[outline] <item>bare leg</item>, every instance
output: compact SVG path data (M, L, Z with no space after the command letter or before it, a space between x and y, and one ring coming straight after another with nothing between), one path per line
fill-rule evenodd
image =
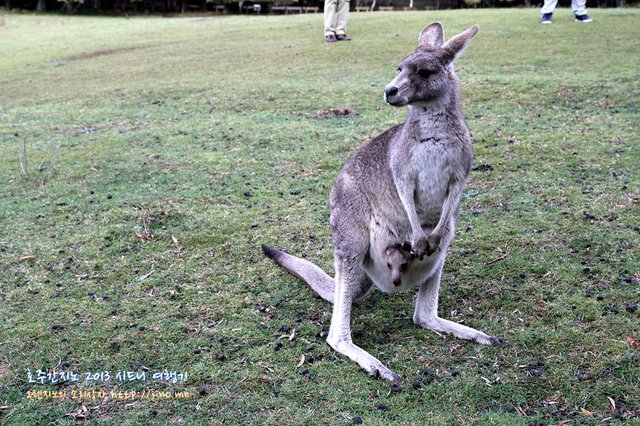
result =
M500 345L502 342L497 338L486 334L478 330L438 317L438 306L439 288L443 262L434 273L426 282L421 285L416 302L415 312L413 318L414 323L424 328L438 332L449 333L459 338L467 340L472 340L478 343L488 345Z
M397 374L387 368L377 359L352 342L350 322L352 303L356 297L366 294L371 286L371 282L357 261L336 259L336 288L334 296L334 303L333 314L327 342L333 349L355 361L371 376L379 376L388 380L394 381L400 378Z

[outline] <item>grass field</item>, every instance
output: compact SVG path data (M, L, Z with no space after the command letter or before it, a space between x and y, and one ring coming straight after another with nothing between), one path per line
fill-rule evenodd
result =
M0 39L0 423L15 425L73 424L86 418L92 424L343 424L392 424L565 425L640 424L640 135L640 9L592 9L593 24L575 24L569 10L557 10L552 26L540 26L538 9L351 14L351 43L324 44L320 15L267 17L113 18L5 15ZM463 91L463 109L474 139L475 160L464 195L458 229L445 269L440 300L440 315L507 339L504 347L482 347L412 326L413 291L389 297L376 292L354 310L354 341L404 377L401 392L392 391L388 383L367 377L356 364L333 352L321 337L330 324L330 305L314 297L307 287L263 257L260 242L301 254L332 272L332 250L328 219L328 193L343 162L368 138L403 120L407 111L383 105L381 93L401 59L414 51L419 31L432 20L441 20L449 37L477 22L481 30L457 65ZM27 370L78 372L79 382L30 384ZM163 370L189 373L186 382L152 378ZM135 371L140 380L121 383L115 377L118 371ZM85 373L110 372L112 381L85 381ZM126 399L110 392L146 390L155 393ZM347 117L326 113L333 107L353 110ZM36 391L67 391L62 399ZM103 390L107 396L74 392Z

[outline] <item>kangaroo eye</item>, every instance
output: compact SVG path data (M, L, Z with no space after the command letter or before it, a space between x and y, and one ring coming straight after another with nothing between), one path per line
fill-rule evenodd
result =
M390 271L392 268L391 264L389 263L387 263L387 266Z
M418 71L418 75L422 78L426 78L425 79L429 77L432 73L431 71L425 69L421 69Z

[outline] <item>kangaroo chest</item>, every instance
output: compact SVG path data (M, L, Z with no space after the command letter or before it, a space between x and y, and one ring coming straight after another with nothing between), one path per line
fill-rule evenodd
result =
M424 225L434 225L438 222L444 201L447 197L449 184L454 174L454 165L460 162L459 157L461 153L444 137L439 138L432 137L422 139L412 147L410 164L415 178L415 186L414 199L417 213Z

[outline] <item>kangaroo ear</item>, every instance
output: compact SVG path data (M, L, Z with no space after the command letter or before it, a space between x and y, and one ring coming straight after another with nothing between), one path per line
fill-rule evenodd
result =
M479 27L475 25L463 32L457 35L441 46L442 56L446 63L451 63L461 54L468 44L478 31Z
M443 44L444 38L444 31L442 25L438 22L433 22L426 27L422 30L419 36L419 48L422 48L431 50L439 48Z

